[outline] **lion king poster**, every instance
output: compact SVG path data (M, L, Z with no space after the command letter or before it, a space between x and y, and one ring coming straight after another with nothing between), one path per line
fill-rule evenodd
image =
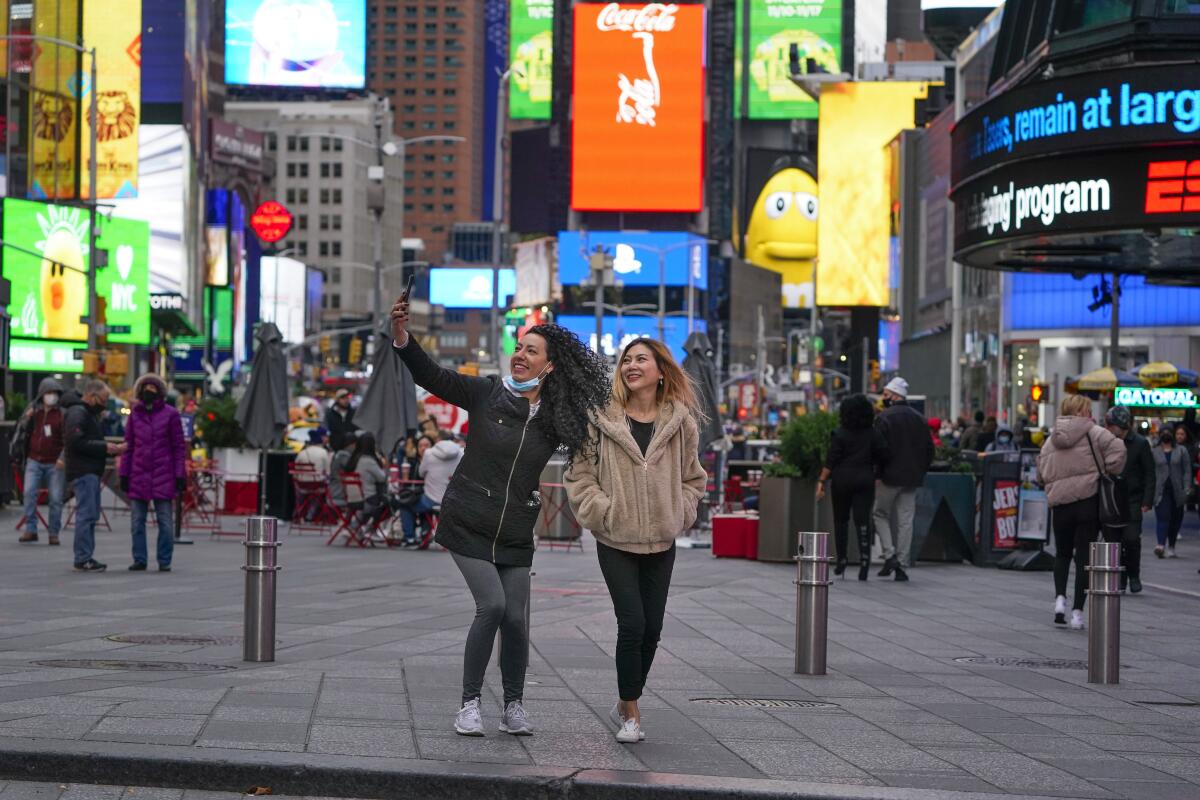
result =
M76 71L77 54L74 50L46 42L40 42L30 49L31 66L30 161L30 197L36 199L75 199L78 188L76 152L78 109ZM68 41L76 40L79 30L78 7L61 1L49 0L37 3L32 26L38 35Z
M84 40L97 48L98 93L87 86L83 105L82 170L81 180L83 197L90 197L89 179L90 159L90 122L91 104L95 102L97 123L97 148L99 152L97 168L98 198L127 198L137 196L138 158L138 127L140 110L141 44L141 0L86 0L84 7Z

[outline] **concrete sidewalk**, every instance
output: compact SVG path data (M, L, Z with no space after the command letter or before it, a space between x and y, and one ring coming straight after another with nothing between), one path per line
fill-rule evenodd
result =
M484 699L486 739L454 736L450 723L459 701L462 645L474 608L451 561L444 553L328 548L315 535L288 538L282 550L277 662L258 666L240 661L243 549L237 541L201 541L177 551L174 573L128 573L128 534L100 533L97 557L111 565L106 574L73 574L69 547L18 546L15 532L0 542L0 778L237 791L264 784L279 793L352 797L712 797L940 798L986 795L1110 798L1200 798L1200 538L1183 538L1176 561L1145 560L1144 576L1147 592L1124 600L1121 686L1106 688L1086 684L1086 635L1052 625L1050 575L920 564L909 583L840 581L831 588L830 675L805 678L791 674L794 610L793 567L714 559L707 551L679 551L666 631L643 703L646 743L618 745L606 720L615 696L615 620L589 541L586 554L540 551L535 561L531 660L526 699L538 735L518 739L497 733L499 676L490 673ZM5 513L0 528L11 530L16 515Z

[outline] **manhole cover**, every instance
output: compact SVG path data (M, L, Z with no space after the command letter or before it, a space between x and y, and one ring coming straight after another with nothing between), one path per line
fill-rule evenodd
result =
M825 702L784 699L746 698L696 698L690 702L710 705L768 709L785 708L817 709L838 708L837 704Z
M106 637L110 641L124 643L150 645L233 645L242 643L244 638L235 636L180 635L164 634L119 634Z
M1082 660L1043 658L1004 657L960 657L953 660L958 663L962 663L1033 669L1060 669L1083 670L1087 669L1087 662Z
M160 661L134 661L95 659L61 659L31 662L37 666L122 671L198 672L215 672L237 669L233 666Z

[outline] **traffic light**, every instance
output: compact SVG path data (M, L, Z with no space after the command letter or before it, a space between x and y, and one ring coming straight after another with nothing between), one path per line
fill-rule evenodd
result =
M329 335L322 335L319 340L319 351L323 354L328 354L331 348L331 343Z
M360 361L362 353L362 340L357 337L350 340L348 359L349 363L356 364Z
M1048 395L1048 391L1049 387L1045 384L1039 383L1034 383L1030 389L1030 398L1035 403L1041 403Z

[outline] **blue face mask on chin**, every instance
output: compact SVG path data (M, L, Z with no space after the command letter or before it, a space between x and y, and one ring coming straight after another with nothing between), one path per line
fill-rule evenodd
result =
M504 376L503 381L505 386L513 392L521 393L534 390L540 386L542 376L548 367L535 377L522 381L517 381L510 375Z

